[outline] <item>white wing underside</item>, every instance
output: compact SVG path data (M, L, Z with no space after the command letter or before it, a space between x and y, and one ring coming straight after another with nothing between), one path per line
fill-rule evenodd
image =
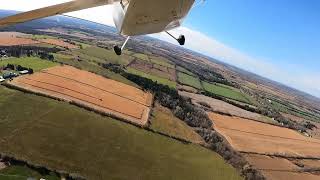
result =
M61 14L80 10L85 9L101 6L111 4L120 0L74 0L72 1L60 4L42 8L30 11L7 17L0 19L0 27L10 26L13 25L33 20L47 17Z

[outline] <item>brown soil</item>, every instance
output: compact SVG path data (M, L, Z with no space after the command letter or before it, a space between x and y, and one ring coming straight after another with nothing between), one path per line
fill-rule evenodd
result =
M26 38L22 37L27 35L25 34L14 32L0 32L0 46L9 46L24 45L35 44L39 43L39 42Z
M109 113L115 116L129 121L139 125L145 125L148 120L152 99L152 95L144 92L138 89L97 75L68 66L57 66L32 75L23 76L15 79L10 83L12 84L27 89L60 98L70 101L74 101L80 104L91 107L97 110Z
M71 49L75 49L79 47L75 45L73 45L72 44L62 41L64 40L56 39L39 39L39 42L41 42L54 45L67 48Z
M304 165L304 168L315 168L320 169L320 160L311 160L306 159L302 160L298 160L298 164L299 163Z
M250 154L246 154L243 156L247 159L249 163L259 170L268 171L288 171L288 172L292 171L296 171L300 170L300 168L290 161L286 159L283 158L273 157L262 155Z
M177 84L179 85L177 87L179 91L185 91L191 93L197 93L198 91L198 90L194 88L189 86Z
M320 158L320 140L315 139L306 137L293 130L258 122L249 120L242 118L226 116L215 113L209 113L209 117L213 120L214 124L214 128L222 135L226 138L229 143L237 150L243 152L251 152L263 154L270 154L287 156L298 157L313 157Z

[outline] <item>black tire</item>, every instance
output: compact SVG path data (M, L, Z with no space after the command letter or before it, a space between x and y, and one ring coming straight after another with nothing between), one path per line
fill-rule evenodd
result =
M180 35L178 39L177 40L178 42L182 47L185 43L185 36L184 35Z
M114 51L119 57L122 53L122 51L120 47L118 46L114 46Z

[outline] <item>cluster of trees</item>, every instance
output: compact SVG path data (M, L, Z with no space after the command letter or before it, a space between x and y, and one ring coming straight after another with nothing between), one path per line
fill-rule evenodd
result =
M33 74L34 72L35 71L31 68L24 67L20 65L8 64L4 67L5 70L9 70L7 69L12 70L21 71L28 70L29 75L30 74Z
M198 127L212 129L212 122L209 118L207 114L202 109L197 107L192 104L191 100L183 97L179 95L177 90L173 89L166 85L159 84L149 79L145 78L132 74L126 73L122 73L122 75L131 81L137 84L145 90L153 92L155 96L155 100L156 100L163 106L171 109L175 116L182 120L192 127Z
M120 74L124 74L125 73L124 68L125 70L125 66L119 65L120 64L108 63L97 63L104 68L116 73Z
M54 58L54 56L49 53L55 53L61 50L57 48L40 47L34 46L9 46L7 47L1 47L0 52L1 50L6 51L7 56L15 57L20 58L18 57L27 56L29 57L34 56L38 56L42 59L47 59L52 61Z
M59 177L63 177L69 180L84 180L86 179L82 176L78 174L74 173L70 173L63 171L58 171L49 169L40 165L31 164L28 162L23 160L19 160L14 157L3 154L0 154L0 161L5 163L7 166L11 166L15 165L16 166L21 166L26 167L35 171L44 176L51 175L53 175Z
M315 128L316 130L317 126L312 123L308 121L306 122L304 122L303 125L304 127L311 130Z

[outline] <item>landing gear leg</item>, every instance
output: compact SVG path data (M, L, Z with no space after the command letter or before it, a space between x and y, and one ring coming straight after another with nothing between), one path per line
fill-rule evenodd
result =
M121 47L120 49L120 47L116 45L115 47L114 45L114 51L119 57L122 53L122 51L125 47L127 43L130 38L130 36L127 37L127 38Z
M165 31L166 33L176 40L177 40L177 41L182 47L185 43L185 39L186 40L184 35L180 35L179 38L174 37L174 36L167 31Z

